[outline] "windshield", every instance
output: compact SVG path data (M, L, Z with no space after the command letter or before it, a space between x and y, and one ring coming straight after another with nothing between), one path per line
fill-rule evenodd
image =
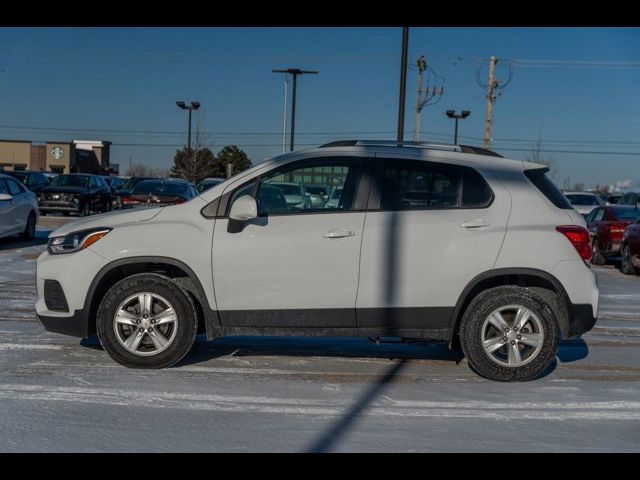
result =
M572 194L567 194L566 197L568 198L572 205L580 205L593 206L597 206L601 204L599 199L594 195Z
M142 181L135 186L132 192L135 195L154 195L177 196L184 196L188 193L189 183L165 183L161 181Z
M8 174L12 176L21 182L26 185L28 184L28 173L24 172L13 171Z
M51 182L51 186L77 187L87 187L88 183L89 177L85 176L69 175L62 175L57 177Z
M634 221L640 217L640 210L633 208L612 208L613 212L616 217L621 220L632 220Z

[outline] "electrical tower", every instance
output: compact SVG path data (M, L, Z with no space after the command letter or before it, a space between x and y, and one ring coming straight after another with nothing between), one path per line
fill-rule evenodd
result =
M488 83L485 85L480 82L480 67L477 68L476 73L476 79L478 84L486 90L487 105L485 126L483 140L483 148L489 149L492 137L493 111L494 103L498 96L502 95L502 90L506 87L511 80L513 71L511 63L508 63L509 69L509 75L507 80L503 83L502 83L496 79L495 68L498 61L495 56L491 56L489 62L489 76Z
M422 54L417 61L416 66L419 74L415 113L413 137L413 141L419 141L421 112L424 107L428 105L433 105L437 103L441 100L443 93L443 86L431 86L432 77L434 82L440 80L444 83L444 78L436 74L431 67L427 66L425 57ZM428 72L427 85L423 95L424 74L426 70Z

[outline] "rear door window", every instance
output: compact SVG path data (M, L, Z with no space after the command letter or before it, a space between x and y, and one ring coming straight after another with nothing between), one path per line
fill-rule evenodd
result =
M540 169L525 170L524 172L525 176L529 179L546 198L558 208L570 210L573 208L568 199L564 195L545 174L550 170L547 168L538 168Z

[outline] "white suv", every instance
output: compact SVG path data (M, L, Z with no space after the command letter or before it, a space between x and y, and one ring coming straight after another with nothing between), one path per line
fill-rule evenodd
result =
M276 334L422 338L460 344L472 368L484 377L500 381L531 380L542 374L554 360L560 338L573 338L591 329L597 319L598 287L590 266L591 247L585 221L545 175L545 166L505 159L491 152L470 147L366 141L342 141L273 158L241 173L181 205L104 214L65 225L51 234L47 250L39 257L37 268L37 315L48 330L83 337L97 333L104 348L114 360L129 367L158 368L174 364L188 353L199 331L211 339L224 335ZM321 206L288 202L279 184L328 185L340 197Z

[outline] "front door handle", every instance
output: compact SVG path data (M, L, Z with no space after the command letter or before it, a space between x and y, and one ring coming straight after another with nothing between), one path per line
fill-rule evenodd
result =
M468 220L459 225L461 226L459 227L466 228L479 228L486 227L490 225L490 222L485 220L479 219L474 219L472 220Z
M355 231L349 231L345 229L334 229L336 230L331 230L322 235L323 238L342 238L346 237L355 236Z

